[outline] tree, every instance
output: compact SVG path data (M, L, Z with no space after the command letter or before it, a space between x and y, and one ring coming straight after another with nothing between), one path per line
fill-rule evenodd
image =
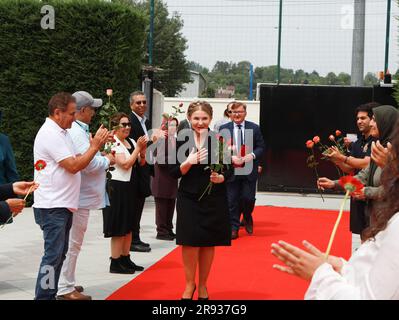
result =
M192 82L189 70L189 66L184 53L187 48L187 41L183 36L181 32L184 23L178 13L174 12L170 18L166 4L161 0L155 0L154 36L153 53L153 65L162 69L162 70L155 73L154 88L160 91L166 96L174 96L182 90L185 83ZM132 0L134 5L140 8L146 14L149 22L150 12L150 0L142 1ZM144 64L148 64L148 53L144 59ZM148 52L148 42L146 41L145 46L147 54ZM149 24L148 22L147 33L149 33Z
M378 80L374 73L370 72L368 72L365 77L364 80L364 85L368 86L372 86L377 84L378 82Z

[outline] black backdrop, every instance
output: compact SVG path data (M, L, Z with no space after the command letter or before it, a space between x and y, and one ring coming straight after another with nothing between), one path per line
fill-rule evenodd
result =
M317 192L315 182L316 178L313 170L307 167L306 160L309 155L309 151L305 146L306 141L318 135L324 143L329 144L328 136L335 133L338 128L344 135L348 133L358 133L355 118L355 110L358 105L372 101L376 101L385 104L396 104L392 96L392 88L335 86L289 85L261 85L260 90L260 124L266 147L266 151L262 160L264 170L259 179L258 186L259 191L297 192L304 193ZM334 179L339 178L336 168L329 162L321 160L318 167L320 176L324 176Z

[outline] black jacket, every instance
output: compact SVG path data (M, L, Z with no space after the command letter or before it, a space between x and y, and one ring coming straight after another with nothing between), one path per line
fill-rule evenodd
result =
M11 212L8 204L4 201L10 198L15 198L16 196L13 191L12 183L8 183L10 184L6 184L0 185L0 223L4 223L10 218L11 214Z

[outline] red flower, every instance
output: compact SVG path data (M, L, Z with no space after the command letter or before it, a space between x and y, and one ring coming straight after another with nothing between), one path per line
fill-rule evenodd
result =
M242 145L240 151L240 153L241 157L245 157L246 153L246 146L244 145Z
M332 135L330 135L329 138L330 141L335 141L335 137Z
M336 137L341 136L342 132L340 130L336 130L335 135L338 136Z
M319 136L315 136L312 141L316 144L318 144L320 141L320 137Z
M43 170L46 166L47 165L45 161L43 160L38 160L34 165L35 169L38 171L39 171Z
M312 140L308 140L306 143L306 147L310 149L312 149L314 146L314 142Z
M348 176L344 176L339 179L339 183L345 190L350 192L351 196L353 194L359 194L364 187L364 186L358 179L353 176L347 175Z

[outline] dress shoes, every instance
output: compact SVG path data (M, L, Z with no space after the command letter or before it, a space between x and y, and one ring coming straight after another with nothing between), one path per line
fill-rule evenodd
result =
M149 252L151 251L151 247L142 245L140 244L132 244L130 248L130 251L139 252Z
M134 245L140 245L148 247L150 247L150 244L144 242L140 240L139 241L135 241L131 243Z
M202 297L198 296L198 300L201 301L205 301L209 300L209 297L208 292L206 287L205 289L207 293L207 296L206 297Z
M240 236L238 234L238 230L232 230L231 237L232 240L234 240L238 238Z
M176 238L175 237L169 234L157 234L156 239L161 240L172 241Z
M245 229L248 234L251 235L253 234L253 219L251 216L245 220Z
M176 234L171 230L169 231L169 235L174 236L172 237L176 238Z
M194 290L192 291L191 298L183 298L182 296L181 300L193 300L193 297L196 290L196 284L194 287Z
M73 291L73 292L63 295L57 296L56 299L59 300L92 300L92 297L88 295L85 295L81 293L76 290Z

